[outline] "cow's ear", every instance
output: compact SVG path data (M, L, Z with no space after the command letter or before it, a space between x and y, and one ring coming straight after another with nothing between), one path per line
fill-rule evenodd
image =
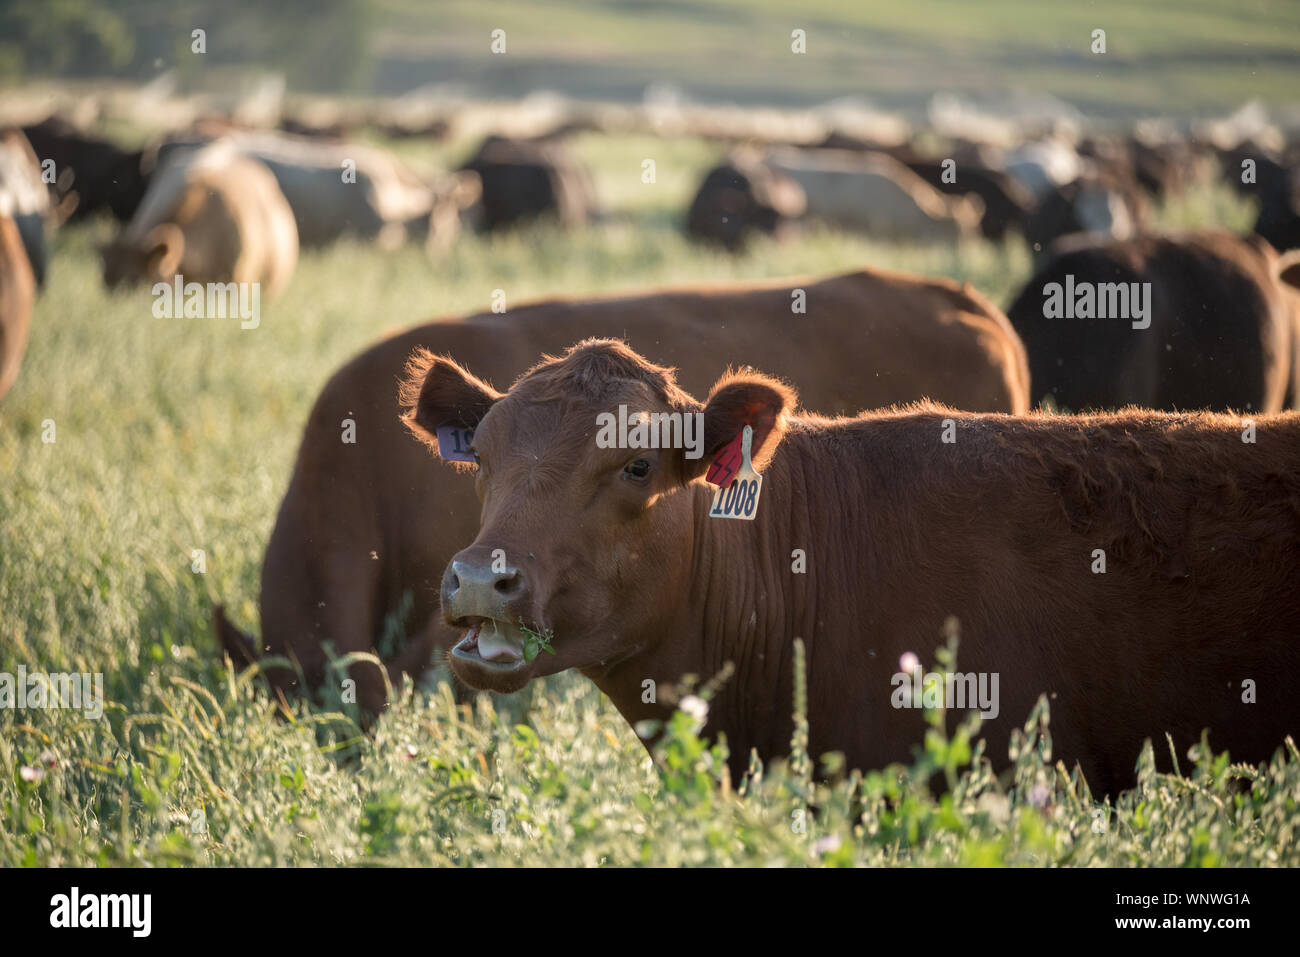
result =
M788 420L797 405L797 395L791 387L774 378L759 373L746 372L725 374L713 387L703 409L704 455L698 460L685 460L690 477L705 473L716 455L749 425L753 428L751 459L755 469L761 473L770 461L785 432Z
M1293 291L1300 292L1300 248L1283 253L1279 258L1275 269L1278 280Z
M440 426L449 425L473 431L492 405L503 396L488 383L475 377L450 358L436 355L421 348L408 361L400 388L399 400L403 409L402 420L414 434L436 451L438 447L437 431Z
M178 273L184 253L185 243L184 235L181 229L173 223L160 223L147 234L143 244L146 274L149 279L169 280Z

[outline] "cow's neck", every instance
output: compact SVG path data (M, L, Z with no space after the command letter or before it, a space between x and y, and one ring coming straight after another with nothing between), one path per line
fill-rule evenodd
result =
M735 671L711 706L708 732L726 731L734 766L744 767L751 746L764 756L785 753L789 743L793 708L793 639L809 639L820 620L815 584L843 577L807 574L813 562L822 562L822 572L854 529L860 534L866 517L857 513L862 499L850 481L835 481L833 472L803 468L809 451L789 448L768 466L757 516L752 522L708 517L713 487L696 483L689 491L695 496L690 586L675 606L667 625L660 622L653 646L599 677L591 675L630 722L668 714L672 694L657 694L661 685L675 686L683 675L695 674L702 683L719 674L730 661ZM805 433L787 437L790 445L805 446L812 440ZM645 680L654 680L657 701L648 703ZM814 486L810 475L832 476ZM814 527L813 515L824 519Z

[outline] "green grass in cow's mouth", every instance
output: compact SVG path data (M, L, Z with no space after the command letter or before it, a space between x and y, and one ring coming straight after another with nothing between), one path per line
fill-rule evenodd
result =
M552 655L556 654L551 644L554 636L553 630L548 628L541 631L534 630L521 622L519 627L525 636L523 651L524 661L529 664L536 658L540 651L545 651Z

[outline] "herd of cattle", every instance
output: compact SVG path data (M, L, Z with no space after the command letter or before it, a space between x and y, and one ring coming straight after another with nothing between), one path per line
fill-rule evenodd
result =
M222 647L243 666L270 654L293 664L264 668L278 694L304 694L333 679L328 655L373 651L396 617L407 640L378 667L357 661L348 669L364 713L382 712L389 683L425 671L439 654L468 686L513 692L535 676L579 668L634 722L667 714L668 701L644 690L736 666L710 711L709 733L725 732L738 776L754 748L767 759L789 746L793 638L807 643L812 751L838 750L863 768L906 757L922 726L915 713L890 707L891 677L905 651L927 652L951 616L962 624L962 666L1001 676L1003 720L985 724L994 759L1040 692L1051 693L1057 749L1103 791L1125 786L1143 737L1195 743L1203 727L1238 760L1264 760L1300 723L1300 588L1300 414L1300 332L1300 152L1294 144L1049 136L1009 149L952 140L941 153L834 136L816 148L739 146L705 176L684 218L690 236L737 250L755 233L788 235L814 220L888 239L941 243L1020 232L1036 251L1036 272L1005 314L968 285L868 269L842 275L548 302L428 323L374 345L333 375L313 407L262 568L260 641L213 613ZM103 253L104 282L259 282L272 297L289 281L300 249L351 236L387 246L417 240L436 255L465 227L496 231L542 217L576 229L599 214L592 179L560 136L487 139L459 169L429 182L379 149L208 123L131 152L51 118L0 138L0 398L16 377L46 259L45 228L105 211L122 225ZM1254 233L1151 234L1150 203L1220 176L1261 202ZM703 457L670 448L606 449L594 442L598 415L617 409L702 415ZM718 520L706 471L748 428L763 486L752 523ZM447 427L473 433L473 463L445 469L429 453ZM552 654L526 655L529 635L553 635ZM343 420L357 422L355 443L339 442Z

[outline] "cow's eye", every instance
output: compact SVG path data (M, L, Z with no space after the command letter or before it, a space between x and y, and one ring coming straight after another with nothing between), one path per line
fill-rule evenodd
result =
M651 469L651 463L643 459L639 459L625 466L623 473L624 477L633 481L643 481L648 475Z
M475 448L471 447L469 451L473 458L473 461L477 469L481 467L481 462L479 454Z

